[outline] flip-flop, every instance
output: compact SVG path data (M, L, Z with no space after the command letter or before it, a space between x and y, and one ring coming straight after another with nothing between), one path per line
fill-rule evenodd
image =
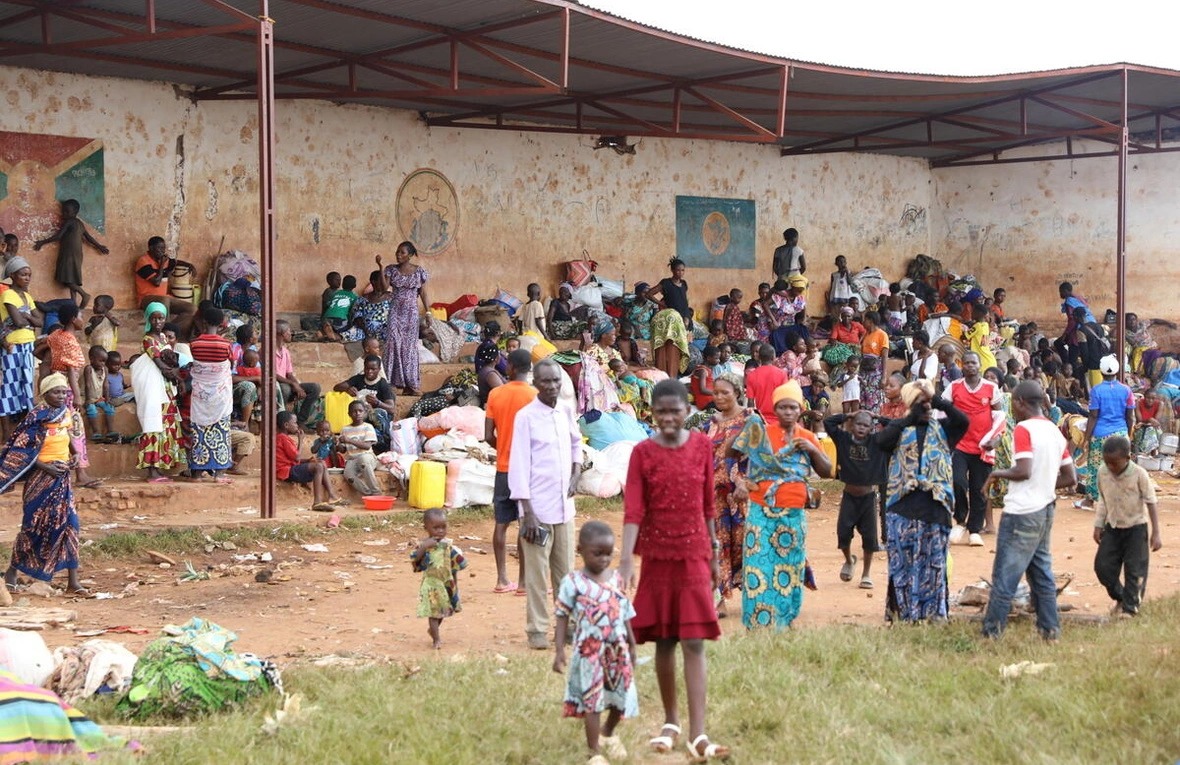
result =
M517 584L513 582L509 582L507 585L497 585L493 588L493 592L497 594L504 594L514 592L518 589Z
M322 502L312 506L311 509L312 511L321 512L334 512L336 508L331 504L326 502Z
M158 476L147 480L148 483L158 484L174 482L172 478L167 476Z
M871 578L863 575L858 585L860 589L871 590L874 586L873 582Z
M218 484L228 485L234 483L233 479L224 476L220 476L215 479Z
M523 597L527 596L527 590L523 587L518 585L516 590L514 591L515 596Z
M93 489L97 488L103 485L103 479L93 479L89 481L80 485L82 488Z
M852 578L854 566L857 561L857 556L852 555L850 560L843 564L840 570L839 575L840 580L844 582L850 582Z
M1093 506L1088 506L1083 504L1083 500L1078 500L1072 503L1073 508L1084 511L1089 512L1093 510Z

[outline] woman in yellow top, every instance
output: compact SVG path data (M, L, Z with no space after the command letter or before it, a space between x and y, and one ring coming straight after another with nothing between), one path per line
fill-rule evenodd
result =
M74 505L70 473L74 465L72 438L80 423L75 411L65 403L70 385L63 374L55 372L41 380L40 391L45 401L31 410L0 450L0 492L7 491L17 480L24 479L22 525L13 543L11 563L4 575L6 588L16 590L18 573L37 580L49 582L58 571L66 570L68 574L67 593L85 593L78 578L79 522Z
M7 436L13 424L20 421L34 404L33 387L34 370L33 349L37 328L42 327L42 316L28 290L31 279L31 268L24 258L17 256L8 261L4 268L5 276L11 277L12 285L0 295L0 331L4 336L3 352L0 356L0 422L3 426L3 435Z
M975 305L973 309L973 322L970 328L964 332L964 339L970 344L970 350L976 353L980 358L980 368L985 370L998 366L991 344L993 335L989 321L987 308L981 305Z

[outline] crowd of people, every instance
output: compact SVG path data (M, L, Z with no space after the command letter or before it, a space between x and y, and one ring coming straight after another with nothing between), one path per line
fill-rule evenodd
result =
M81 244L100 248L77 218L77 206L63 205L63 229L43 243L61 241L57 279L70 288L72 299L42 305L31 296L32 268L15 247L5 250L0 405L7 440L0 455L0 490L25 478L24 520L5 579L14 588L19 573L43 581L66 569L69 589L78 592L78 526L72 491L101 483L88 473L86 443L127 440L111 428L116 406L135 405L139 465L150 482L170 482L179 471L199 481L225 483L249 450L263 363L272 363L280 398L275 449L278 479L311 486L316 511L347 505L327 477L336 468L361 495L380 494L378 454L396 449L396 394L418 397L410 415L428 415L458 402L486 408L485 441L495 448L495 592L524 595L528 646L547 650L556 624L555 670L566 670L565 636L576 643L566 701L566 714L586 717L589 748L620 757L614 726L636 711L630 657L635 642L654 642L665 724L650 745L666 752L681 733L675 689L676 646L683 652L691 754L696 761L728 754L705 734L705 640L716 638L736 596L745 628L790 628L816 580L807 558L807 515L816 506L815 477L843 480L835 544L845 557L838 578L873 590L872 556L885 551L888 575L885 617L898 622L940 621L948 616L947 549L997 535L991 594L983 634L1000 636L1018 580L1027 573L1041 636L1053 641L1060 633L1049 545L1057 490L1078 487L1085 495L1074 506L1095 511L1096 570L1121 615L1139 611L1149 551L1162 545L1150 480L1133 458L1162 450L1180 385L1180 362L1155 348L1147 322L1126 315L1127 358L1114 356L1110 320L1100 323L1069 283L1059 285L1066 329L1054 339L1007 315L1005 289L986 294L970 277L954 278L920 255L902 280L890 283L874 270L852 272L841 255L823 293L809 277L797 230L788 229L773 259L774 275L747 305L741 288L693 306L685 263L673 258L669 276L592 306L574 299L582 285L563 283L546 306L540 284L528 284L526 301L500 302L511 318L479 324L473 368L423 394L421 360L454 360L469 333L436 315L413 244L402 242L389 266L379 257L362 294L355 277L329 273L318 324L322 337L361 345L356 367L328 393L347 396L347 423L331 428L319 386L299 379L291 353L292 327L276 322L273 359L259 359L258 327L246 322L230 333L225 312L208 301L195 305L169 294L168 279L178 264L156 236L133 268L144 325L141 352L124 361L117 350L118 322L111 297L99 294L88 322L82 322ZM630 456L618 571L609 571L616 539L601 523L575 527L574 496L582 469L583 436L618 414L641 434ZM446 515L430 510L412 560L424 577L419 611L437 648L443 621L461 609L457 573L466 563L446 535ZM508 578L507 537L513 523L520 528L516 582ZM571 340L578 346L562 352L553 343Z

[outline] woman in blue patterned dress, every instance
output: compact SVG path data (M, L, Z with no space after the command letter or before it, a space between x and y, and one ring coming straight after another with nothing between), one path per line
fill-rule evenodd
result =
M406 241L399 244L395 254L396 263L384 267L380 254L376 258L376 264L382 271L382 289L392 291L392 303L390 307L385 339L385 364L386 376L391 385L402 390L405 395L420 396L420 378L418 344L422 316L429 316L429 302L425 285L428 280L427 272L411 260L417 253L413 243ZM419 301L422 305L422 314L416 309Z
M890 455L887 481L885 522L889 577L886 619L910 622L947 619L948 589L946 565L954 501L952 451L967 429L969 419L947 400L935 397L933 385L928 380L917 380L902 387L901 398L910 411L905 417L893 420L874 437L882 449ZM945 416L939 420L931 417L933 408L941 410Z
M737 501L749 499L743 555L743 624L748 628L771 626L788 628L800 612L806 560L806 522L807 480L813 468L820 477L830 477L832 468L831 461L822 450L815 435L797 423L805 405L798 381L790 380L772 393L776 422L767 422L758 415L750 418L733 444L734 455L748 458L747 483L734 491Z

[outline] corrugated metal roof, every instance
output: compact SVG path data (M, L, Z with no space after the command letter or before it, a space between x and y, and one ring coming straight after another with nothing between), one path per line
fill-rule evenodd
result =
M880 151L945 161L1015 145L1084 134L1120 119L1122 65L980 77L924 75L834 67L729 47L659 29L566 0L270 0L269 15L275 22L276 96L386 105L425 112L432 124L694 137L781 143L787 153L822 151ZM241 13L201 2L157 3L156 34L147 34L143 0L83 0L55 5L28 0L0 0L0 62L36 68L169 81L193 87L199 98L242 98L252 92L257 42L250 20L259 12L257 0L225 0L224 5ZM1180 72L1130 66L1131 130L1166 132L1180 125ZM779 134L779 111L787 72L785 130ZM568 22L568 81L562 81L566 18ZM452 46L458 56L458 88L452 87ZM192 36L204 27L217 27L215 35Z

